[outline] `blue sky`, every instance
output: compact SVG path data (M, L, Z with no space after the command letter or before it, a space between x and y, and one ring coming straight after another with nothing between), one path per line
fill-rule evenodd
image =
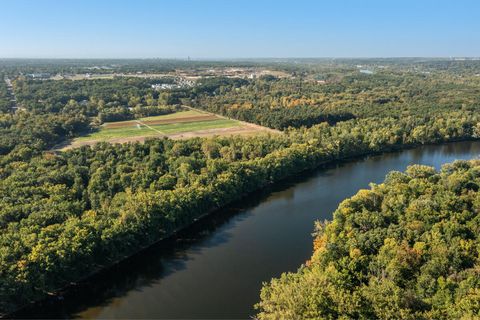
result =
M275 0L171 0L167 1L141 0L122 1L90 0L0 0L0 57L81 58L146 58L150 57L171 58L234 58L257 57L380 57L421 56L425 57L480 56L480 1L458 0L445 1L441 0L341 0L321 1L295 0L289 1Z

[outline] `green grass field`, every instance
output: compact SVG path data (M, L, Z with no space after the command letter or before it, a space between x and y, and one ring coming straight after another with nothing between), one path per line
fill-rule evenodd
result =
M151 125L151 127L165 134L172 134L185 132L211 129L220 128L227 128L237 126L240 124L238 121L218 118L218 120L211 120L194 122L186 123L177 123L157 125Z
M100 140L106 140L110 139L130 137L139 136L149 136L158 135L158 133L142 125L139 129L136 125L122 128L107 129L103 128L98 131L89 134L75 139L77 141Z
M157 120L167 120L181 119L186 117L205 116L205 114L197 111L184 111L166 115L149 117L138 119L140 123L134 123L130 120L125 122L125 127L107 128L106 125L114 123L109 123L102 126L99 131L93 132L84 136L76 138L74 141L80 142L89 141L106 141L112 139L135 137L144 137L166 135L203 130L212 129L236 127L242 125L238 121L221 118L209 120L178 123L158 124L145 126L142 122ZM115 122L115 124L120 124L123 122Z

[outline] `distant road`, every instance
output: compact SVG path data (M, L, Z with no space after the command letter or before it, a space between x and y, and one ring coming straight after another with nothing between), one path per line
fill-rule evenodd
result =
M12 110L13 112L17 112L19 109L23 109L19 107L18 108L17 100L16 96L14 92L13 87L11 80L7 77L5 77L5 81L7 86L7 90L10 96L11 97L10 102L12 102Z

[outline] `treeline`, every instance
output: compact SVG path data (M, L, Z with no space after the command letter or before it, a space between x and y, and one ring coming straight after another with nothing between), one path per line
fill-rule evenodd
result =
M275 59L247 59L243 61L215 61L156 59L34 59L0 59L0 69L9 74L49 73L53 75L58 73L65 74L87 73L91 72L98 73L136 73L140 72L147 73L156 73L173 72L177 70L188 70L192 71L203 70L209 70L213 67L220 68L264 67L299 74L310 74L314 72L328 72L337 73L340 69L341 71L356 69L359 64L366 69L379 67L394 70L406 71L414 69L424 71L445 71L449 73L466 74L474 75L480 73L480 65L476 59L457 60L441 58L359 58L355 59L347 58L311 58Z
M47 293L103 267L165 236L212 209L220 207L264 185L326 162L347 157L396 149L415 144L476 138L480 135L479 119L475 114L460 112L433 116L428 119L406 118L399 121L394 118L349 120L330 127L327 123L297 130L292 129L283 135L263 136L247 138L234 137L175 141L160 139L148 141L144 144L132 144L118 145L102 144L92 147L84 147L56 155L47 153L29 160L5 162L0 173L1 206L0 227L0 311L8 311L26 302L43 297Z
M15 75L19 74L46 73L53 75L58 73L63 74L81 74L90 73L109 74L114 72L119 73L159 73L174 72L177 70L208 70L214 67L243 67L266 66L265 60L262 64L251 60L249 61L191 61L175 59L0 59L0 70L4 70L6 73ZM275 67L278 63L272 63Z
M277 79L273 77L264 77L254 80L210 79L204 80L200 86L191 89L185 95L184 100L186 104L191 103L196 107L227 116L282 130L288 127L310 126L325 121L334 123L354 118L379 117L388 117L401 118L407 116L423 116L434 113L459 110L480 111L480 98L477 92L480 85L480 77L473 75L459 75L442 72L427 73L382 69L372 75L361 74L357 71L351 70L342 75L314 74L309 77L298 77L290 79ZM314 78L320 76L328 80L319 82Z
M216 112L231 118L239 119L243 121L260 124L269 127L281 130L291 127L298 128L304 126L309 127L322 122L326 122L332 125L340 121L346 121L354 118L353 114L347 112L343 113L338 112L326 113L322 110L303 105L301 105L288 108L277 108L273 109L268 112L265 112L255 108L250 109L241 107L237 108L232 108L221 110L216 110Z
M35 113L58 113L79 112L90 117L98 117L100 121L116 121L132 119L136 116L158 115L168 112L169 106L178 103L168 91L159 92L153 89L150 85L163 83L170 84L175 82L173 78L148 79L134 78L121 78L94 80L48 80L42 81L17 78L14 82L14 88L19 104L29 111Z
M297 92L301 91L303 80L297 80L295 88L286 86L274 88L280 83L291 83L291 80L279 80L272 76L265 76L256 81L248 81L244 79L212 78L203 80L199 85L192 89L186 103L190 103L194 106L200 108L229 117L281 130L291 127L310 126L323 122L328 122L332 124L354 118L350 112L342 112L334 110L328 111L321 107L319 103L313 99L307 98L301 94L294 96L290 95L291 88Z
M6 83L4 80L4 76L1 72L0 75L0 112L2 113L6 113L11 111L11 109L12 105L10 101L11 99L8 92Z
M261 292L261 300L257 305L258 319L477 319L480 313L480 259L479 254L480 232L480 160L456 162L444 165L439 172L432 167L417 165L411 166L403 173L394 171L388 174L384 182L379 185L372 184L370 190L360 190L357 194L341 203L334 213L332 222L317 223L312 258L295 273L287 273L265 285Z
M33 156L41 154L42 150L48 149L70 137L74 136L78 133L89 129L90 120L84 115L80 113L54 114L34 114L27 112L21 111L14 114L10 113L6 113L0 114L0 165L13 161L29 159Z

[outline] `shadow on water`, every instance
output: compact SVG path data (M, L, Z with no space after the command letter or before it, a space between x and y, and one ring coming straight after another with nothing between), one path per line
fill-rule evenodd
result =
M256 207L266 199L293 199L295 191L292 187L301 182L306 182L314 176L326 176L331 175L324 169L340 167L344 163L336 163L323 166L286 179L279 183L268 186L208 215L174 235L151 246L115 265L94 275L87 280L77 283L58 296L48 298L43 301L35 303L11 315L12 318L28 319L75 318L77 313L91 306L105 306L112 303L112 299L124 296L130 291L148 287L161 281L161 279L171 274L185 269L192 254L199 254L203 251L222 244L228 242L231 236L229 231L235 228L236 224L248 218L251 214L250 210Z
M234 234L238 237L238 226L250 220L259 223L255 218L259 207L267 203L272 203L278 200L280 206L288 206L286 213L293 214L291 208L302 206L300 199L306 193L313 193L315 202L307 202L307 211L313 211L319 208L334 208L339 204L332 195L341 199L358 188L352 180L372 181L375 172L378 178L394 168L403 170L404 166L413 163L425 163L437 166L458 156L471 154L474 158L480 151L480 143L466 142L424 147L374 156L369 156L330 164L292 177L253 193L201 219L172 237L162 241L70 288L59 297L53 297L19 311L11 316L17 318L49 318L98 317L100 310L116 304L119 298L125 297L135 291L145 291L149 288L162 285L170 276L192 267L192 261L225 244L231 242ZM276 241L272 241L272 237L283 237L283 234L270 233L263 238L258 238L248 229L242 229L240 247L229 248L229 250L254 250L252 256L244 256L248 259L263 256L273 250L283 251L277 257L277 261L267 261L273 265L264 268L286 270L287 264L297 266L308 258L301 256L297 262L284 257L289 255L289 250L299 251L297 245L306 246L306 242L311 245L311 238L291 243ZM298 237L298 232L302 232L302 237L313 229L310 216L300 219L308 219L296 229L292 227L294 222L287 214L273 217L271 211L279 207L266 207L269 219L284 219L270 222L278 228L283 222L289 232L296 231L288 237ZM250 279L259 276L246 270L240 270L243 274L234 275L223 281L244 282L260 283L266 278ZM229 310L237 308L244 310L244 306L255 300L256 296L234 305L221 307ZM224 260L216 260L235 264L228 256L232 251L218 253ZM264 242L255 244L264 251L258 252L259 248L248 248L251 239ZM132 301L133 308L145 308L144 302ZM211 267L207 264L212 262L210 257L200 263L207 263L206 269ZM332 183L337 182L336 189L324 184ZM205 273L193 273L189 276L205 276ZM213 283L214 290L225 290L225 287L216 287ZM263 228L271 225L257 225L263 232ZM229 289L234 288L234 284L225 284ZM91 310L86 314L79 314L86 310ZM192 289L183 287L182 291ZM253 292L258 294L258 290L254 288ZM123 314L114 314L121 318ZM190 281L188 277L182 281ZM181 301L186 304L191 302Z

